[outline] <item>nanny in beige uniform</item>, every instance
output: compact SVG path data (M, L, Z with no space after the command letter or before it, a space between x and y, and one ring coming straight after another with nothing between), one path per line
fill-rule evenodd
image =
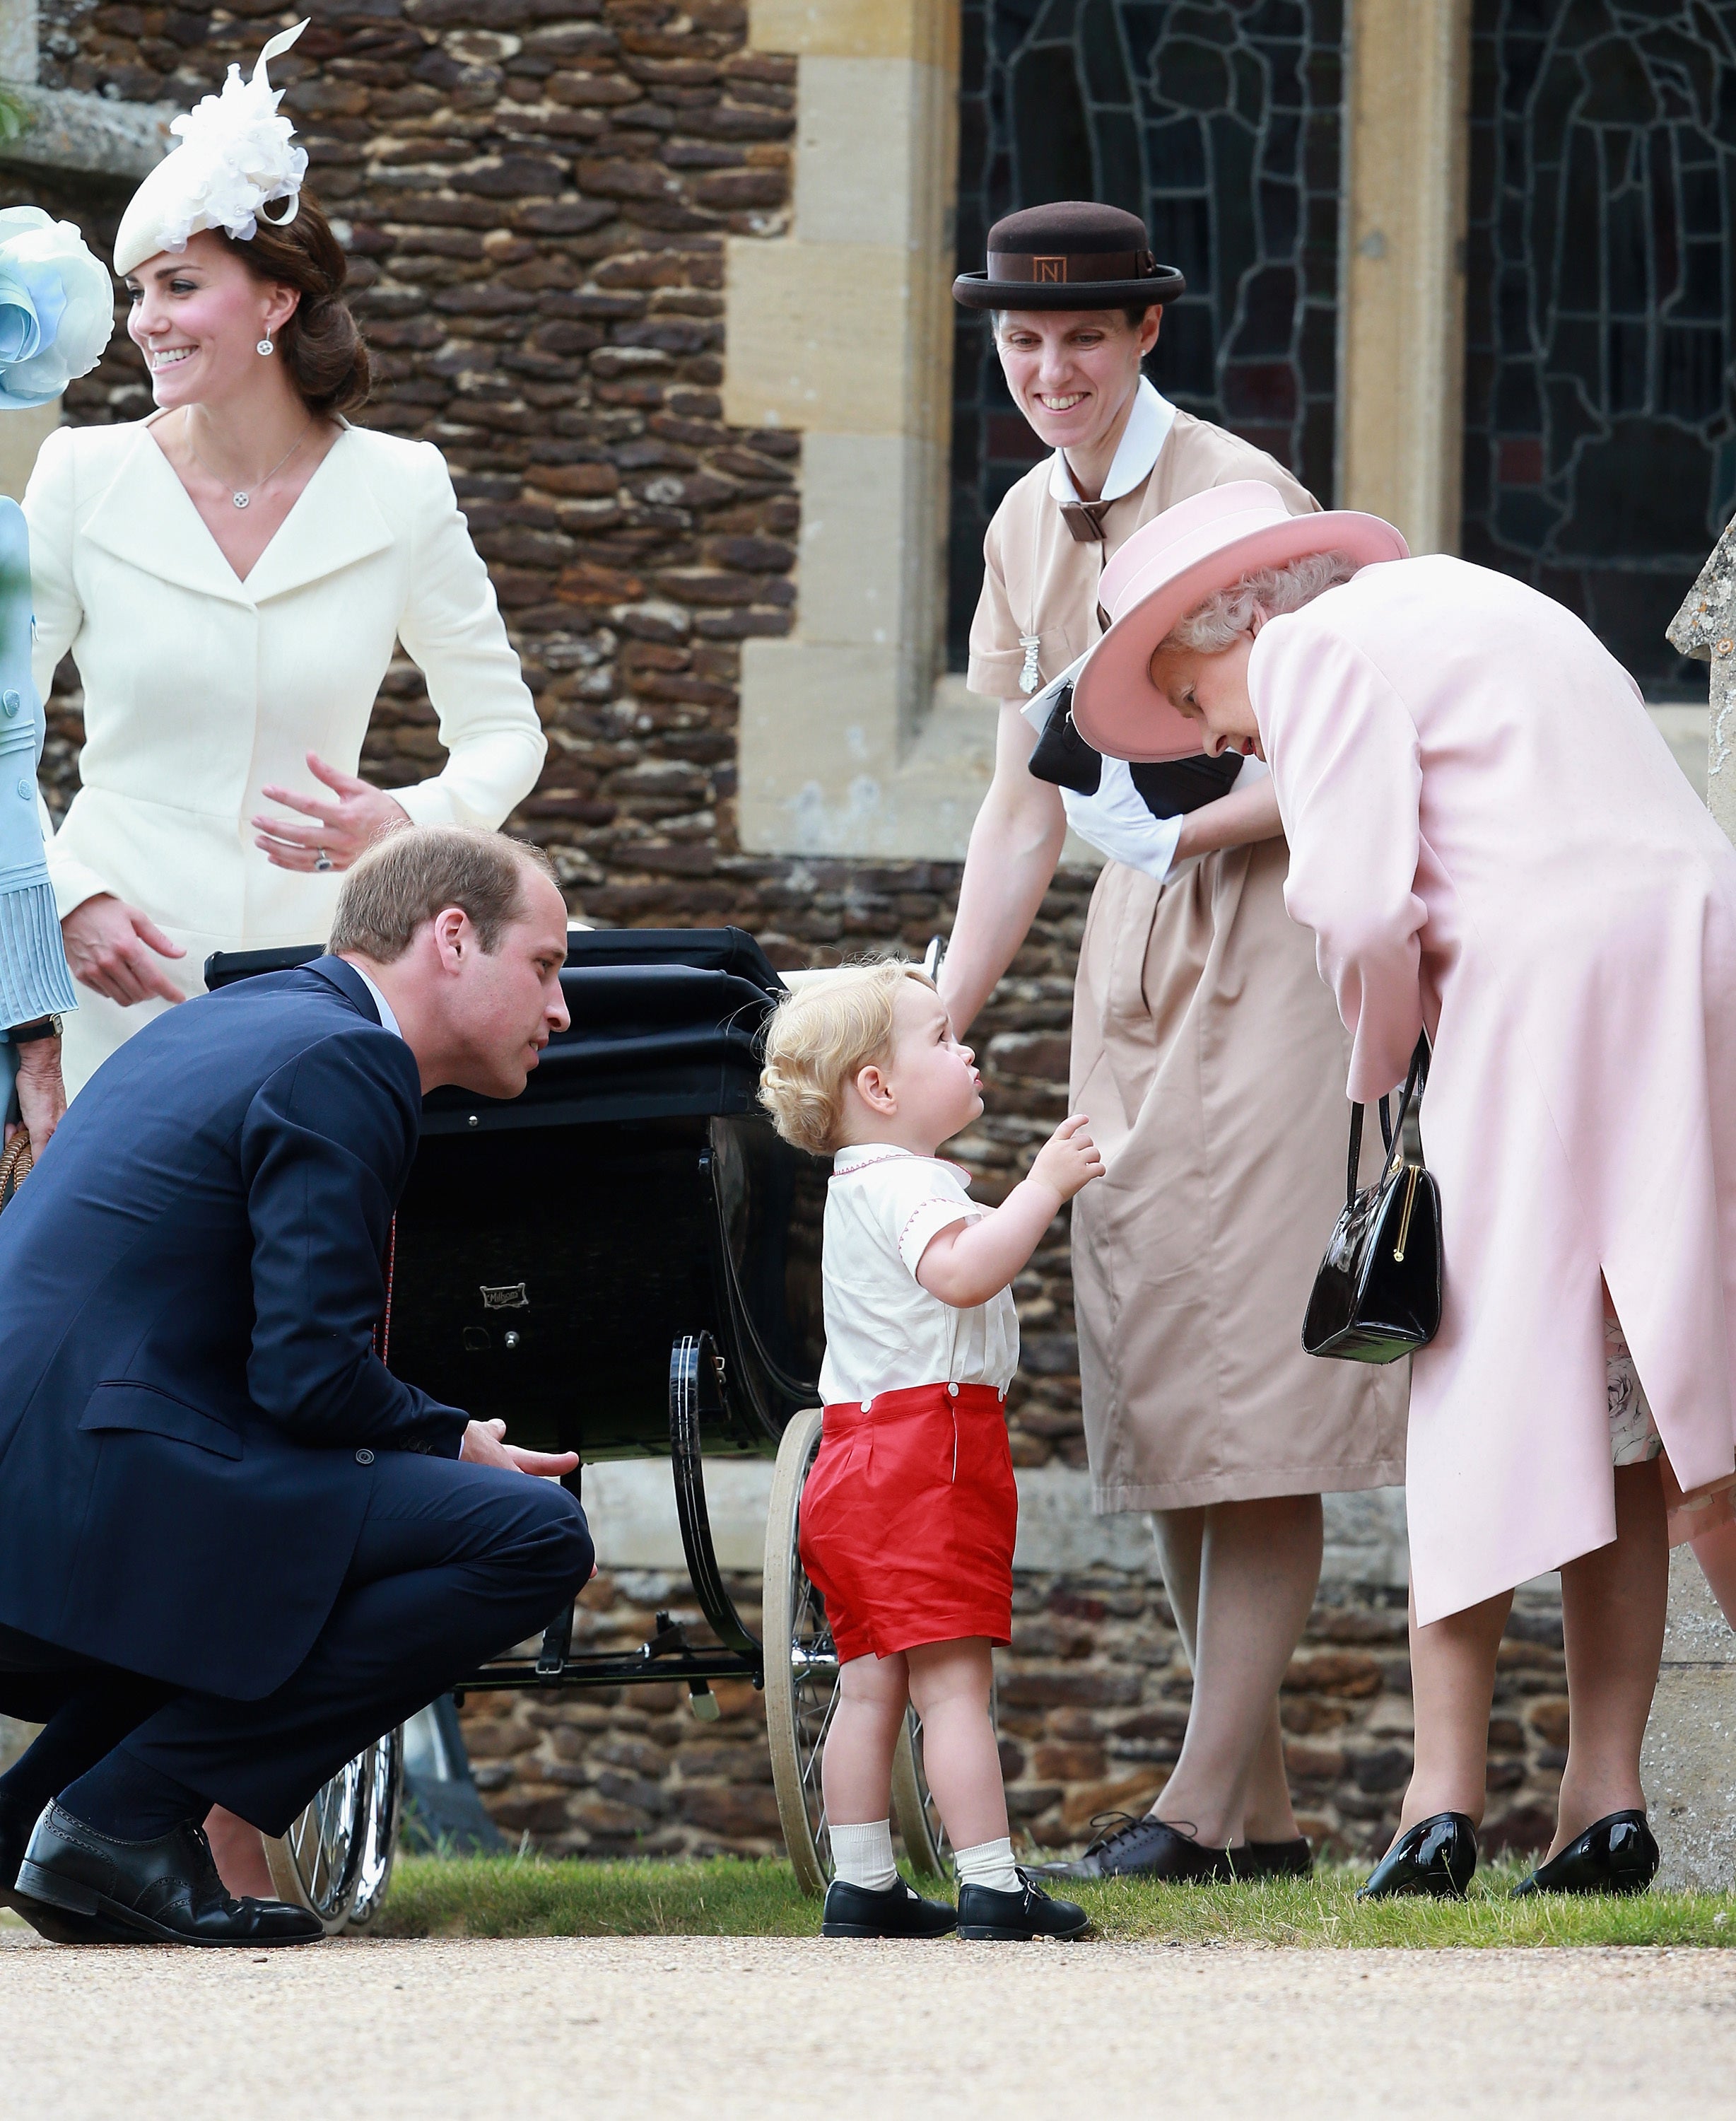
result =
M1089 1115L1108 1174L1073 1206L1073 1269L1086 1431L1097 1510L1152 1510L1164 1574L1195 1676L1189 1732L1174 1774L1146 1817L1126 1819L1068 1872L1191 1878L1307 1869L1311 1857L1290 1807L1277 1709L1277 1689L1313 1601L1321 1552L1320 1494L1402 1482L1406 1384L1403 1373L1309 1360L1299 1331L1313 1274L1343 1196L1347 1042L1305 934L1283 911L1287 858L1269 778L1256 761L1133 767L1091 752L1066 717L1064 676L1099 637L1098 585L1105 562L1136 528L1188 496L1235 479L1267 479L1298 515L1317 504L1270 456L1169 404L1140 373L1181 277L1154 262L1137 217L1103 206L1066 202L1008 217L990 231L988 273L960 276L956 299L995 312L997 347L1015 403L1054 453L1012 488L990 524L967 682L1003 704L994 781L975 827L942 986L961 1036L1020 948L1058 864L1068 826L1109 856L1092 897L1077 978L1071 1107Z

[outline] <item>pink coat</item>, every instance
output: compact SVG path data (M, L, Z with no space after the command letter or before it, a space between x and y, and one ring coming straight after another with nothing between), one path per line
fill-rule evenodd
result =
M1421 1024L1436 1041L1422 1133L1443 1198L1445 1290L1440 1336L1413 1361L1407 1498L1417 1617L1429 1623L1608 1543L1615 1535L1599 1270L1606 1279L1678 1481L1690 1489L1732 1471L1736 1417L1736 854L1687 784L1626 674L1561 605L1502 576L1443 556L1377 565L1258 635L1248 680L1290 847L1287 910L1316 934L1318 962L1353 1040L1349 1095L1367 1102L1401 1079Z

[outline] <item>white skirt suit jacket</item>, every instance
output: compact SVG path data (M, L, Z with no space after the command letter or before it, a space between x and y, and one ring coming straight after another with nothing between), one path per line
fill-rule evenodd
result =
M265 783L313 789L306 752L354 773L379 686L398 642L423 671L449 758L438 775L391 792L413 822L496 827L534 785L547 746L441 454L431 445L347 427L244 582L231 570L144 422L56 431L43 445L26 495L36 622L35 680L45 698L57 664L70 648L83 682L86 733L79 792L48 853L59 917L99 893L140 907L188 952L161 963L189 994L199 992L209 952L324 941L342 878L277 869L252 842ZM81 987L64 1045L70 1090L165 1004L121 1008Z

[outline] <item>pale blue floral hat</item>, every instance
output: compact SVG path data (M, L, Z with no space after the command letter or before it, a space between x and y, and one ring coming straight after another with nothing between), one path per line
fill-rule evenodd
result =
M77 227L32 206L0 209L0 410L28 409L58 398L70 380L94 369L109 344L114 324L114 286L110 275L88 249Z

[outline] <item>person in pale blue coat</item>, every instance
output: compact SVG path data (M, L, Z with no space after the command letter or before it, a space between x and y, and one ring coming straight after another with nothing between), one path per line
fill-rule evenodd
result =
M54 893L49 881L36 772L45 737L45 719L30 669L32 632L28 535L22 512L14 501L0 500L0 1084L4 1088L8 1142L16 1120L29 1128L33 1156L46 1144L66 1107L61 1069L61 1014L77 1006L62 942Z
M17 504L0 499L0 1110L8 1144L19 1121L29 1128L33 1156L46 1144L66 1107L61 1068L61 1015L77 1005L66 958L44 852L50 830L35 778L45 736L45 719L30 672L34 622L27 528ZM33 207L0 210L0 413L48 403L100 360L113 329L113 285L74 227Z

